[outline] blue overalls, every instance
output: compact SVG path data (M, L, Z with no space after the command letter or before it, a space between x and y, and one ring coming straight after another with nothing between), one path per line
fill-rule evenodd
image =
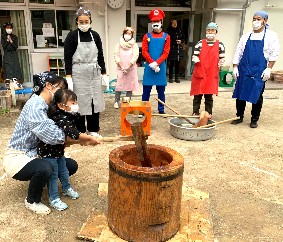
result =
M237 80L233 94L232 98L237 98L236 102L237 110L237 116L243 117L246 105L246 101L252 103L252 120L257 121L259 117L263 101L262 94L264 90L265 83L262 79L261 76L263 72L267 66L267 61L264 56L263 52L266 29L264 31L264 35L262 40L250 40L251 33L246 43L244 52L239 64L239 76Z
M156 89L158 94L158 97L161 101L165 102L165 86L167 85L166 74L166 63L164 60L160 65L160 70L158 73L154 73L156 72L150 68L148 63L145 64L145 66L143 78L143 89L142 100L145 101L149 101L151 90L153 85L156 85ZM153 60L157 60L162 54L164 50L165 43L167 35L167 33L163 33L163 34L162 38L153 38L151 33L147 33L147 37L149 38L148 47L148 51ZM160 112L164 112L164 105L158 102L158 111Z

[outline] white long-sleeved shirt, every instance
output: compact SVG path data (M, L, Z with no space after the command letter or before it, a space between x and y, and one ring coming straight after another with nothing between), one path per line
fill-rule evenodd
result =
M280 50L280 47L278 35L273 31L272 31L268 29L266 31L264 42L263 54L267 61L267 62L272 61L277 61ZM235 52L233 60L233 64L237 64L238 65L241 59L244 52L246 43L251 33L250 41L251 40L262 40L264 35L264 31L263 31L259 33L250 32L243 35L240 39Z

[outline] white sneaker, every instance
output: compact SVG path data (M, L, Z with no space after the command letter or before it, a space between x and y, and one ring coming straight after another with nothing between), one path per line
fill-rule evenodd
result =
M51 201L50 202L50 206L54 208L59 211L62 211L68 208L68 205L61 200L60 198L57 198Z
M103 138L103 136L102 136L96 132L89 132L89 135L93 136L97 138Z
M114 108L117 109L119 109L119 105L118 102L115 102L114 104Z
M25 207L38 214L48 215L51 211L48 207L40 202L38 203L32 203L32 204L27 202L27 200L25 197Z
M74 189L70 187L70 188L65 191L63 191L63 195L66 196L70 197L71 199L75 199L79 198L79 193L73 190Z

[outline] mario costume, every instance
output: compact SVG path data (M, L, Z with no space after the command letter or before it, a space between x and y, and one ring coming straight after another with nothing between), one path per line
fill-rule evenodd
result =
M160 9L153 9L149 14L149 18L151 22L153 31L144 35L142 42L142 54L146 61L143 78L143 88L142 101L149 101L151 90L153 85L155 85L158 94L158 98L165 103L165 88L167 84L166 75L166 60L169 54L170 50L170 36L162 31L162 22L165 16L164 12ZM164 105L158 102L158 111L160 114L164 114Z

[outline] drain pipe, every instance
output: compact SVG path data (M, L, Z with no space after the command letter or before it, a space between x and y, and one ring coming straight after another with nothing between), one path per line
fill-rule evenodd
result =
M243 34L244 24L245 20L246 10L251 4L251 2L256 1L258 0L247 0L245 4L244 4L242 8L215 8L211 9L213 10L211 14L211 20L214 21L215 21L215 14L218 12L224 12L228 11L233 12L241 12L242 14L241 18L240 31L239 36L240 38Z
M109 34L108 19L108 6L106 0L105 3L104 9L105 15L105 23L104 21L105 27L105 43L106 41L105 48L106 63L106 67L107 73L109 76L109 59L110 59L108 55L109 55L109 37L108 32Z

